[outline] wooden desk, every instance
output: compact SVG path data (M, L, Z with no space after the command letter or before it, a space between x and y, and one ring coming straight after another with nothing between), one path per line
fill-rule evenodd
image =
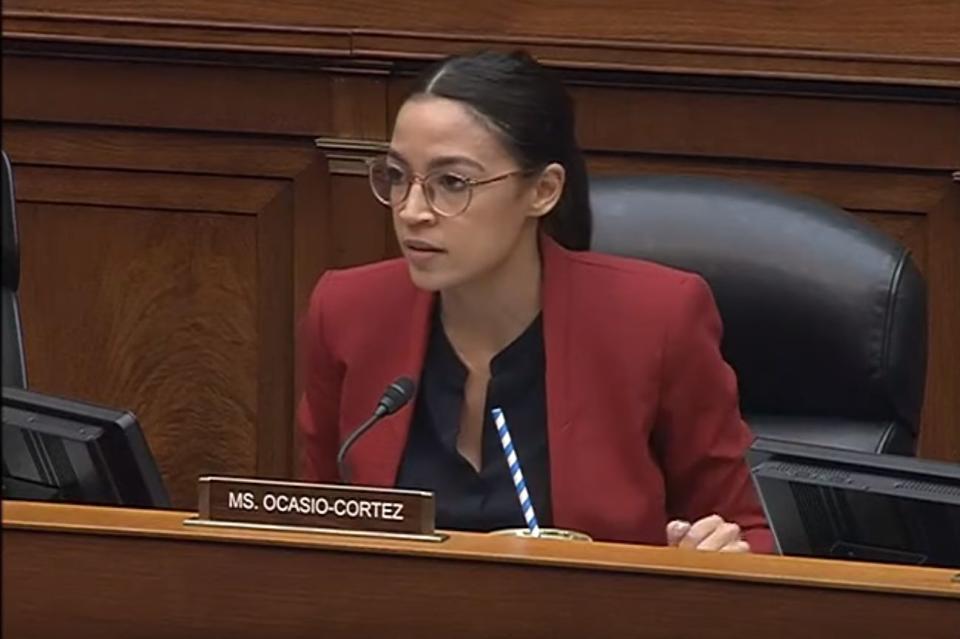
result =
M6 501L3 505L3 632L6 637L75 636L78 630L100 637L427 637L431 636L482 637L713 637L957 639L960 630L960 578L955 571L774 557L722 555L623 545L532 540L460 533L443 543L387 541L293 533L268 533L185 527L181 523L191 513L142 511Z

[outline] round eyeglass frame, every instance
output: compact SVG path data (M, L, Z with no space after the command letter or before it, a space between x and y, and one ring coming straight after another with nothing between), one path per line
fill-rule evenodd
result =
M461 214L467 210L472 202L475 187L496 183L516 175L528 173L525 169L517 169L491 177L479 179L467 177L454 172L444 171L434 171L423 174L410 172L403 197L397 203L381 196L374 183L374 174L379 164L386 167L386 156L380 156L367 160L369 185L374 196L380 203L391 208L399 207L406 203L414 183L420 184L425 200L433 213L442 217L454 217ZM432 177L445 174L453 175L462 180L468 186L467 195L464 205L459 211L453 212L444 211L437 207L431 194L433 188L426 188L427 181Z

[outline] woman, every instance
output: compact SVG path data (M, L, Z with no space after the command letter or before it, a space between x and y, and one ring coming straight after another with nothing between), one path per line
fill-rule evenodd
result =
M305 326L307 375L299 415L307 480L336 481L335 455L340 442L370 414L386 384L401 374L419 381L416 400L366 434L347 456L354 483L427 489L437 493L437 527L479 530L524 526L524 520L490 415L493 406L504 409L540 524L582 531L598 539L727 551L769 550L772 541L742 458L751 438L739 415L735 376L719 354L720 322L709 288L699 277L649 263L587 252L591 230L587 175L575 138L572 103L560 81L527 54L482 53L446 59L423 75L398 113L388 154L370 163L370 180L375 196L390 208L403 259L324 274L313 293Z

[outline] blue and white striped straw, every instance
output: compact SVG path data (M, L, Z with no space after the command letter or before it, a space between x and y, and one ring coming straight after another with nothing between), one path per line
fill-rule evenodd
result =
M530 496L527 489L518 457L514 448L504 413L500 408L492 408L492 414L511 475L525 520L532 536L540 537L540 530Z

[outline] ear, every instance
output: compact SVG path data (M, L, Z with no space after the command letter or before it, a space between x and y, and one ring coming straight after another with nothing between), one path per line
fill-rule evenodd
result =
M551 163L541 171L533 186L530 217L543 217L553 209L562 194L565 182L565 168L558 163Z

